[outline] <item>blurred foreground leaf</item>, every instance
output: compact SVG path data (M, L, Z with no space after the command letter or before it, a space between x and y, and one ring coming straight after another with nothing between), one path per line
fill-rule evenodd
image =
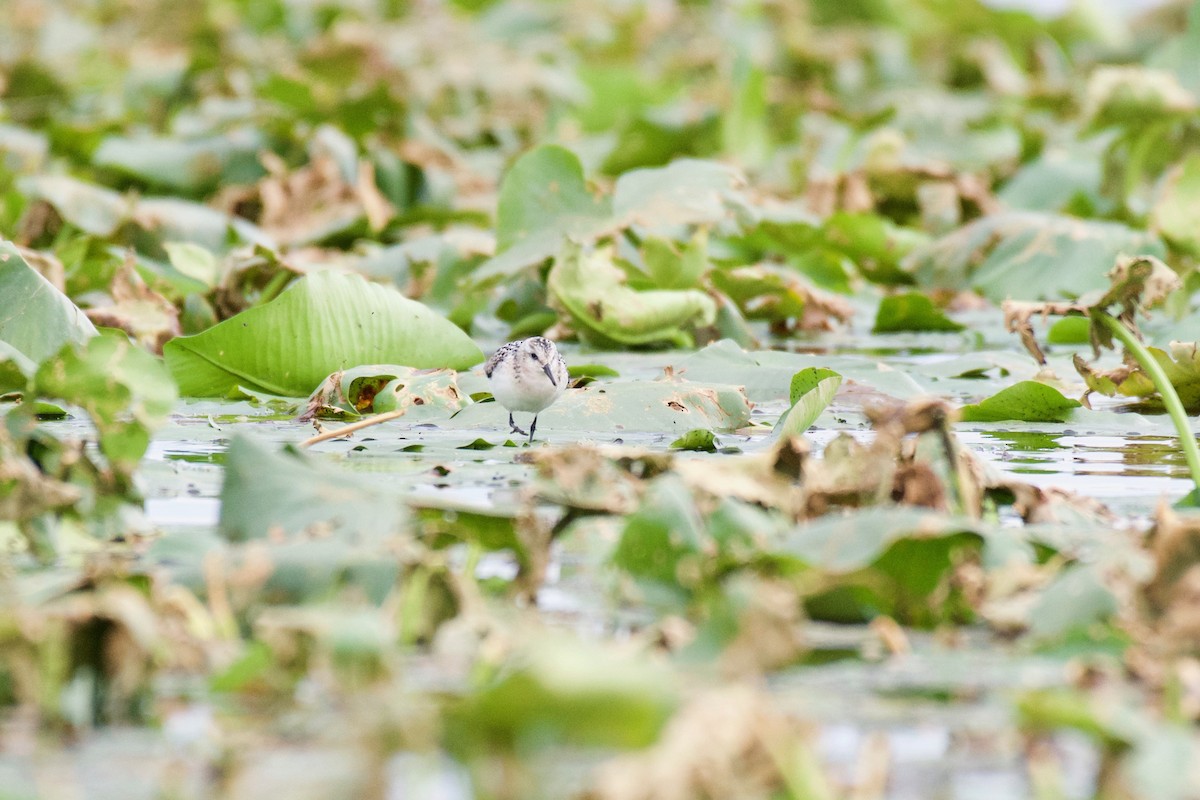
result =
M83 407L96 427L100 449L116 473L128 481L147 449L152 433L166 421L177 399L176 387L167 371L159 360L131 342L122 332L107 331L81 345L69 345L56 356L42 363L36 375L36 385L39 395L58 399Z
M13 243L0 241L0 297L4 298L0 310L0 344L6 344L15 354L11 359L26 369L57 353L68 343L82 343L96 334L96 329L79 308L25 261L19 249ZM22 387L0 383L0 393Z
M331 535L344 542L375 541L399 534L408 529L409 511L399 497L361 483L354 475L329 468L301 453L279 449L245 436L237 436L230 444L227 454L225 478L221 493L220 532L230 541L301 536L305 533Z
M450 710L445 742L461 757L482 756L498 750L524 752L564 744L612 748L634 748L652 744L676 705L676 692L669 671L650 662L621 655L600 644L559 635L541 637L522 648L492 681L464 697L458 705Z
M797 527L787 535L781 554L798 559L819 574L805 603L809 614L815 618L840 622L865 621L883 613L905 624L928 627L946 620L971 618L973 611L967 599L952 584L952 571L965 560L976 558L984 542L972 523L919 510L878 506L844 516L825 518Z

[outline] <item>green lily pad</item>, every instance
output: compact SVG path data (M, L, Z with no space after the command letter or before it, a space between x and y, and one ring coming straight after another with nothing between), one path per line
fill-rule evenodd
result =
M738 387L726 384L704 383L676 379L671 381L632 381L590 384L584 388L570 389L557 401L538 415L538 435L564 431L592 432L604 436L618 436L626 432L668 433L677 437L698 427L717 432L737 430L749 424L751 405L744 392ZM474 429L488 425L507 435L507 411L497 403L474 403L439 424L448 429Z
M102 141L93 155L93 164L137 179L148 185L186 194L196 194L209 190L220 182L249 183L263 175L264 171L258 160L258 153L266 146L262 134L255 130L243 128L226 132L218 136L197 138L137 137L111 136Z
M476 270L475 278L482 281L509 274L547 259L559 252L567 237L589 237L609 222L612 204L607 198L597 199L588 189L579 159L566 148L547 144L523 155L506 175L501 185L497 215L497 255Z
M66 176L52 175L24 177L18 184L20 189L30 197L42 200L52 206L63 219L90 234L105 237L111 236L132 214L133 201L115 191Z
M1027 422L1062 422L1068 419L1073 411L1082 405L1079 401L1066 397L1056 389L1038 381L1026 380L1017 383L976 404L964 406L961 410L962 420L977 422L992 422L1013 420Z

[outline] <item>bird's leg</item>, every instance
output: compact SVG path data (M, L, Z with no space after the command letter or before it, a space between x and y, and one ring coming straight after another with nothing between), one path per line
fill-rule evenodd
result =
M533 439L536 428L537 416L536 413L530 427L528 444L532 444Z
M525 431L517 426L514 420L511 411L509 414L509 421L511 432L517 433L521 435L527 435Z

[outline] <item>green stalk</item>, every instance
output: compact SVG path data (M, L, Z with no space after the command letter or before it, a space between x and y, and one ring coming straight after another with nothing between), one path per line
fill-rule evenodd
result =
M1167 412L1178 434L1180 443L1195 486L1192 496L1200 499L1200 448L1190 426L1189 418L1174 388L1159 363L1129 329L1118 320L1106 312L1096 310L1092 312L1093 319L1109 330L1135 359L1150 379L1161 397Z

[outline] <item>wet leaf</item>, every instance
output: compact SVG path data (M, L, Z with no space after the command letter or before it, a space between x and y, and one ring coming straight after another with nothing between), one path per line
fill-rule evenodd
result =
M963 421L990 422L1013 420L1029 422L1063 422L1071 417L1073 410L1082 406L1079 401L1067 398L1055 388L1037 381L1021 381L976 404L964 406L960 411Z
M482 353L462 331L425 307L391 289L367 282L360 277L319 271L297 281L272 302L246 311L200 334L174 339L163 348L166 361L184 396L221 396L239 386L283 396L305 396L332 372L365 363L388 361L414 367L466 367L482 361Z

